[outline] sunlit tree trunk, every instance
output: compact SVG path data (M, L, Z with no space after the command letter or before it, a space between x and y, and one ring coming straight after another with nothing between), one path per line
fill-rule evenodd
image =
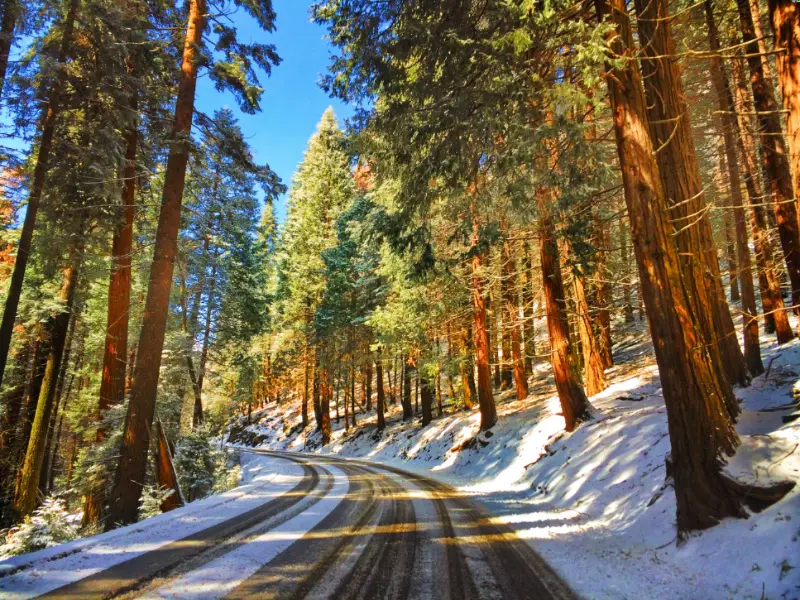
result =
M675 231L675 237L681 258L681 268L686 270L685 284L691 287L687 297L693 304L692 310L706 340L711 341L712 363L715 368L721 368L732 384L747 385L749 377L725 296L703 185L699 171L688 108L685 102L681 75L678 68L667 0L635 0L642 51L645 57L642 67L650 135L654 146L664 195L670 206L668 215ZM732 415L738 410L738 406L732 409Z
M737 127L734 111L733 97L724 70L721 59L718 55L719 45L717 32L710 0L705 0L706 21L709 31L709 41L712 54L711 63L711 72L717 100L723 137L723 143L720 153L720 173L724 167L728 176L730 191L730 203L733 207L732 214L735 222L736 234L737 261L741 276L741 292L745 314L744 341L744 355L748 369L753 376L763 372L760 350L755 293L749 248L745 212L745 200L742 193L742 185L739 172L735 138Z
M29 515L38 505L38 486L46 449L47 431L54 405L57 380L60 371L68 331L76 285L83 255L83 237L71 244L67 264L64 270L59 298L63 305L63 309L53 317L50 350L41 387L24 461L19 475L14 504L16 512L22 517Z
M539 246L552 367L567 432L572 431L582 422L590 418L590 407L584 390L573 369L573 361L566 302L558 249L550 207L551 203L546 190L538 190L537 194L540 213Z
M64 383L69 365L73 340L77 319L77 314L70 314L68 329L65 341L63 355L57 379L53 404L53 408L48 427L43 461L38 484L39 492L46 497L50 491L49 484L52 465L52 448L57 445L57 436L56 432L59 414L59 409L63 410L62 402Z
M475 372L473 335L471 327L467 326L462 330L462 342L464 350L464 356L460 366L460 372L462 380L462 389L465 409L471 410L477 395L477 391L474 372Z
M115 229L112 244L112 269L110 281L104 358L97 418L101 422L103 414L110 406L119 405L124 401L128 343L131 279L131 259L134 221L134 206L136 187L136 159L138 139L138 132L135 122L127 136L125 162L123 170L123 185L121 218ZM102 426L98 426L96 441L101 443L105 433ZM131 109L136 110L137 104L134 100Z
M495 425L497 420L497 414L493 396L489 361L490 351L490 343L487 323L482 266L482 259L479 252L475 252L472 258L472 292L474 323L473 328L477 370L477 394L481 415L481 431L486 431ZM473 224L472 246L477 248L480 238L480 231L478 219L474 217Z
M191 0L179 82L172 136L165 174L162 201L155 241L154 255L151 271L128 410L125 420L121 450L106 528L136 522L143 483L145 479L150 429L152 424L169 306L169 299L174 267L186 170L189 157L189 142L193 113L199 56L206 11L205 0Z
M791 168L794 175L794 190L800 189L800 7L791 0L768 0L770 21L773 29L776 54L777 76L781 91L783 107L786 112L786 128Z
M607 79L618 152L640 279L666 406L671 448L669 467L677 500L677 525L680 536L691 530L709 528L725 517L746 517L742 502L749 501L757 494L722 473L722 457L733 454L739 443L728 405L735 400L729 382L711 362L712 357L693 314L678 255L667 218L669 203L662 188L653 145L648 129L645 100L636 61L630 59L635 53L631 28L624 0L595 0L599 18L609 17L616 31L609 34L611 49L620 61L607 66ZM773 496L782 496L786 490L777 490Z
M310 375L309 344L307 341L304 345L303 364L303 382L302 405L301 413L302 417L302 426L305 430L309 423L308 404L310 389Z
M594 396L607 388L608 384L605 374L604 362L600 348L600 342L593 329L593 322L586 292L586 280L583 274L583 267L576 265L573 280L573 288L577 312L577 325L583 360L585 391L588 396Z
M747 57L752 92L759 128L762 167L765 175L768 194L772 202L788 274L792 289L792 303L797 309L800 304L800 226L790 165L780 122L779 109L770 84L764 72L764 65L760 55L750 6L748 0L736 0L739 15L740 27Z
M769 235L770 226L763 193L759 178L759 167L756 144L753 133L756 128L750 115L753 111L748 83L744 67L739 60L731 61L736 102L729 98L730 111L739 108L733 123L737 148L742 158L741 165L751 209L751 227L758 270L760 293L764 314L765 330L770 333L775 333L779 343L786 343L795 337L786 311L781 289L781 283L775 268L775 253L773 243ZM716 26L708 2L706 6L710 42L719 48ZM723 83L727 83L727 79L723 77Z
M524 250L523 255L525 274L522 297L523 303L524 327L525 366L527 374L531 374L533 370L533 360L536 354L535 332L535 297L533 277L533 253L527 241L523 243Z

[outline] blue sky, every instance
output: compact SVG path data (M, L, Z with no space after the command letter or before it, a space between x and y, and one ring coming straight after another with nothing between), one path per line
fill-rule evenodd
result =
M196 102L197 109L210 114L217 108L228 106L236 112L245 135L260 163L268 163L288 185L297 165L301 161L306 145L325 109L329 106L333 107L341 123L353 113L350 107L330 98L318 85L319 78L327 70L331 48L324 38L325 29L310 21L309 12L310 0L272 0L277 16L277 31L271 34L263 33L244 13L235 18L239 35L242 41L255 41L274 44L283 62L273 70L271 77L260 78L264 92L261 103L262 111L254 116L240 113L231 94L217 92L206 76L198 82ZM281 221L285 214L285 197L275 209Z

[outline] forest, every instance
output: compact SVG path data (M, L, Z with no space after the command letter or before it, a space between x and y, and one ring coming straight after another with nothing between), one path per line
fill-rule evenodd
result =
M249 146L252 134L222 102L211 114L198 109L197 79L208 78L247 115L271 109L261 98L282 58L269 39L280 19L270 0L2 0L0 7L0 164L0 287L4 304L0 335L0 520L11 554L116 528L238 485L234 453L223 445L227 434L265 408L299 403L300 421L284 425L327 447L337 424L350 431L373 419L376 444L391 420L417 423L420 431L446 414L477 413L481 436L503 421L496 400L507 391L518 401L536 397L536 368L546 364L568 436L598 419L591 399L610 387L621 338L645 329L658 372L670 441L664 473L674 498L676 539L773 506L795 487L790 479L744 483L725 469L742 442L736 428L742 391L772 367L761 355L765 344L793 345L800 302L800 10L792 0L384 0L317 0L309 15L329 37L332 57L319 85L332 97L354 107L354 117L340 122L331 108L324 112L291 181L284 182ZM65 522L31 535L37 516ZM242 20L260 31L255 43L236 29Z

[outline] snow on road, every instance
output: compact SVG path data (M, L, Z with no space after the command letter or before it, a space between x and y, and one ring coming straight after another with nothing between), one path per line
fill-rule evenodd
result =
M31 598L93 574L162 546L223 522L277 498L295 486L303 477L303 468L295 463L246 452L243 456L243 485L230 491L195 502L181 508L114 531L64 544L33 553L0 560L0 597L7 599Z
M567 435L563 430L563 420L546 361L539 364L532 379L533 398L518 403L510 392L497 396L500 419L489 435L479 433L478 411L449 413L422 429L418 420L401 424L397 407L390 407L390 424L381 436L374 431L374 417L360 415L360 428L348 432L336 425L332 444L322 450L312 427L299 435L293 427L299 422L299 404L267 408L249 429L262 438L261 447L276 450L305 451L363 459L395 466L448 482L487 506L499 521L510 525L537 550L580 595L594 599L667 597L672 598L800 598L800 491L797 487L779 503L746 520L729 520L678 545L675 538L675 502L672 488L665 485L665 456L670 448L664 403L650 345L634 334L614 349L622 360L608 372L612 387L592 399L597 418ZM800 382L800 340L780 347L764 337L763 344L764 365L770 365L769 374L756 378L751 387L735 390L744 408L738 427L743 443L727 470L743 479L757 482L778 479L800 480L800 421L782 422L789 410L771 410L793 402L793 387Z
M246 543L174 581L147 594L142 598L153 599L160 598L210 600L223 597L244 581L254 574L264 565L313 528L339 504L349 489L349 480L341 470L333 466L326 466L334 477L334 485L323 498L296 516L282 524L250 539ZM253 528L255 530L265 528L263 523Z

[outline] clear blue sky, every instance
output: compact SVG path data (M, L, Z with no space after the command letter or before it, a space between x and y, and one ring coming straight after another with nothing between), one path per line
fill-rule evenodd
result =
M332 104L341 124L353 113L349 107L328 97L318 85L319 78L326 70L329 63L330 49L328 42L324 39L325 29L311 22L309 12L310 0L272 0L277 16L277 32L265 35L244 13L235 18L241 41L255 41L274 44L283 61L273 71L271 77L260 78L264 92L261 104L263 111L254 115L241 114L231 94L217 92L206 76L199 82L196 101L197 109L210 114L217 108L228 106L235 111L240 120L241 126L259 162L269 164L288 186L297 164L301 161L306 145L325 109ZM275 207L278 217L281 221L285 214L285 198Z

